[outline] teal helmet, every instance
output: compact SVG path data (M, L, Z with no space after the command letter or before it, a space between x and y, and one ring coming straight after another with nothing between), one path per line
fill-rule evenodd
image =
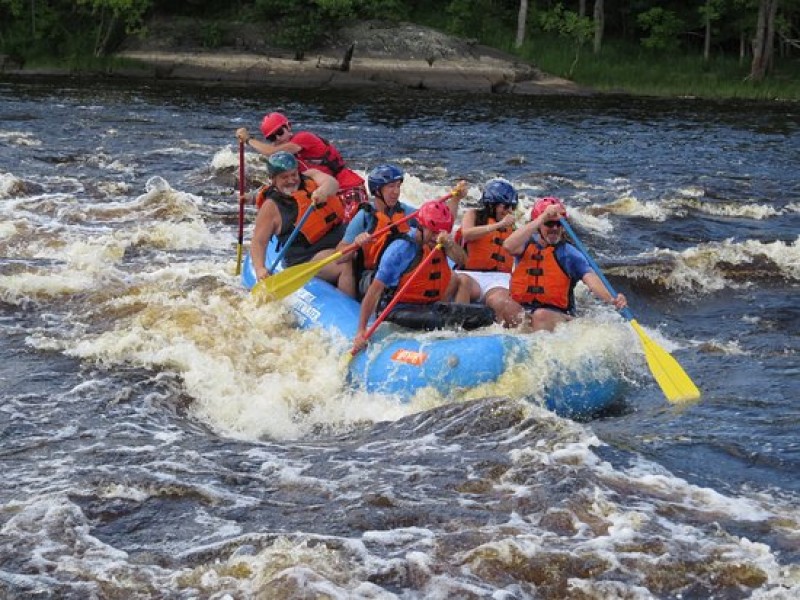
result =
M273 177L284 172L298 169L298 162L294 155L285 151L278 151L268 157L267 162L267 166L270 177Z

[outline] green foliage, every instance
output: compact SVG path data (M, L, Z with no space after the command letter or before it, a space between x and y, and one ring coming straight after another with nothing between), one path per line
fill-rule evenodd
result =
M644 47L656 50L673 51L677 49L679 45L678 35L686 28L684 23L675 12L659 7L655 7L641 13L637 17L637 23L644 31L650 34L646 37L642 38L641 42Z
M449 34L470 38L485 39L499 31L505 32L508 28L514 25L515 14L507 8L505 4L496 0L451 0L443 12L446 17L444 28Z
M744 52L750 52L749 42L753 34L760 0L695 0L691 2L646 0L606 1L604 46L598 55L582 51L594 36L591 17L580 18L571 8L578 6L574 0L530 2L528 37L518 51L514 46L519 0L251 0L233 0L225 4L216 0L0 0L0 52L37 64L57 64L80 68L105 64L105 55L125 36L142 29L151 12L164 16L187 15L203 19L196 36L207 49L224 45L229 21L243 21L260 26L268 46L283 46L301 57L342 26L357 20L376 19L383 23L409 20L469 38L519 56L546 71L604 91L617 89L641 93L800 99L800 71L796 47L784 42L768 79L757 86L745 80L750 57L738 58L742 39ZM776 21L777 31L785 38L796 40L800 15L800 0L781 0ZM714 25L712 60L703 64L700 49L706 15Z
M562 4L558 3L552 10L539 13L539 24L544 32L555 32L558 36L568 39L573 43L574 51L574 58L566 76L571 77L578 63L583 46L592 38L594 31L593 20L588 17L581 17L575 12L564 9Z
M218 22L211 22L203 24L201 32L202 46L209 49L219 48L222 44L223 38L223 32L222 28Z

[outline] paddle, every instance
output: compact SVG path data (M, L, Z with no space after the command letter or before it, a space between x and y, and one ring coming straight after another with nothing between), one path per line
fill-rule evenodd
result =
M239 212L238 233L237 260L235 274L240 276L241 270L243 247L244 219L245 189L245 147L244 142L240 141L239 146Z
M297 236L313 210L315 207L313 201L306 210L286 241L278 255L273 262L269 270L272 273L281 261L289 248Z
M631 310L627 307L621 310L622 316L629 321L641 341L650 370L668 400L674 403L687 402L699 399L701 395L699 390L672 355L660 346L648 336L635 319ZM612 297L617 297L616 292L565 219L561 217L560 222L600 279Z
M251 293L261 298L273 300L282 299L299 289L309 281L321 270L329 264L359 248L358 244L353 243L323 259L306 263L295 265L259 281L252 288ZM399 220L372 233L373 237L381 235L397 225L411 219L417 214L418 210ZM432 201L441 202L451 197L451 192Z
M364 338L364 342L369 339L399 301L404 293L414 281L418 275L441 249L443 245L439 242L435 247L416 268L411 274L408 279L391 300L365 333ZM359 350L354 347L350 352L347 359L348 361L357 354Z

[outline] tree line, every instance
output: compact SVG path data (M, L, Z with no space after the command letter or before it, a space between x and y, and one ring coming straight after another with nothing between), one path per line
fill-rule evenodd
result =
M526 41L542 35L557 35L575 46L575 61L585 48L599 55L608 40L630 41L655 56L667 57L677 52L696 53L708 61L712 56L735 55L750 62L750 78L756 82L768 76L776 58L794 58L800 50L800 0L561 0L233 0L227 4L213 0L0 0L0 53L22 60L41 58L104 57L113 53L127 36L147 34L146 23L151 16L194 16L209 20L204 40L211 47L222 40L214 24L235 21L264 24L264 35L271 45L293 50L298 58L321 42L333 30L355 20L374 19L388 23L408 21L436 26L452 34L480 40L498 39L498 31L507 36L510 47L521 47Z

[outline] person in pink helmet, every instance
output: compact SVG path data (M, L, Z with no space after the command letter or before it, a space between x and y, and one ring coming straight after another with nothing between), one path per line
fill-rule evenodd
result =
M290 121L281 112L271 112L264 116L260 128L265 140L263 142L250 136L246 128L237 128L236 135L239 141L251 147L262 154L269 156L279 151L285 151L295 155L300 162L302 171L306 169L315 169L335 177L339 185L339 196L345 207L345 222L349 222L361 204L369 201L364 180L356 173L348 168L338 149L327 140L308 131L293 132Z
M582 281L599 300L613 305L618 311L628 304L623 294L612 297L581 252L566 240L565 233L559 219L567 217L566 209L560 199L548 197L538 200L532 208L530 222L513 232L505 241L503 247L517 259L510 281L511 299L519 305L519 322L524 324L526 317L532 330L554 330L557 325L573 318L575 314L574 287Z
M467 256L459 244L455 243L450 233L454 223L454 217L446 202L426 202L415 217L420 226L406 235L399 235L388 243L380 256L374 277L362 300L358 327L354 342L354 350L359 351L366 345L365 334L369 320L378 311L387 306L397 292L410 280L397 306L431 304L442 301L454 301L460 303L469 303L469 287L465 277L457 274L450 267L447 258L451 259L457 266L463 266ZM444 256L434 257L421 272L415 272L418 266L438 244L442 244Z

